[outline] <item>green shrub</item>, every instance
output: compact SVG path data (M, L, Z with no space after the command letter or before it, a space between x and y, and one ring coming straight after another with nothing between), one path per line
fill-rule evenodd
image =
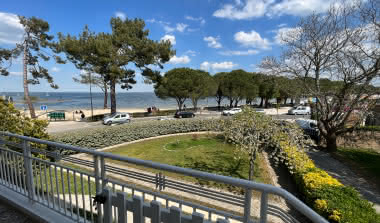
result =
M375 125L371 126L363 126L358 128L358 130L369 131L380 131L380 126L378 125Z
M178 133L195 132L212 130L212 131L217 129L217 119L200 120L198 119L188 119L186 120L172 120L160 121L154 120L150 121L125 124L116 126L106 127L81 131L66 133L53 136L53 140L55 141L86 148L97 149L132 141L156 136L172 134Z
M282 154L285 158L283 161L294 178L299 190L307 204L320 214L331 222L344 222L371 223L380 222L380 216L376 214L372 204L366 200L361 198L360 194L352 187L342 185L339 181L332 177L326 172L316 167L312 160L306 156L307 154L291 142L286 134L281 134L276 137L278 141L277 145L280 149Z

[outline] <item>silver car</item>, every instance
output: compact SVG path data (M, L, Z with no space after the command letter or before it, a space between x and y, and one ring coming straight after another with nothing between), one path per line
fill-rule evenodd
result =
M130 116L128 113L115 113L110 116L105 117L103 120L103 124L108 125L116 124L120 124L127 123L131 121Z
M288 114L293 115L310 115L311 113L311 108L308 106L299 106L295 107L291 108L293 109L288 110Z

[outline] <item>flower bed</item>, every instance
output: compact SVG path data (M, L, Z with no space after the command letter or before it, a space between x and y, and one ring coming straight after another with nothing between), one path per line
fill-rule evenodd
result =
M306 153L295 146L290 141L285 135L281 135L278 139L280 150L285 159L283 160L292 174L307 204L331 222L353 222L357 223L380 222L380 216L375 211L371 204L366 200L361 198L359 193L353 188L342 184L336 179L332 177L326 172L316 167L312 160L308 157Z

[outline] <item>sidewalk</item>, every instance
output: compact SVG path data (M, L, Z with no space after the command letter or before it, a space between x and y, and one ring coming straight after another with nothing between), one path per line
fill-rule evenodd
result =
M380 213L380 194L373 185L363 178L354 173L350 168L343 163L335 159L325 152L317 150L313 150L308 152L309 157L314 161L317 166L325 171L345 185L354 187L364 198L373 203L374 203L375 207L377 213Z

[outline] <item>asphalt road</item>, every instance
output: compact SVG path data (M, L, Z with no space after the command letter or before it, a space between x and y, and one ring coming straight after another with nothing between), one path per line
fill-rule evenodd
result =
M86 129L91 128L107 128L108 126L103 125L101 121L95 122L87 122L67 121L59 121L55 122L50 122L50 123L47 129L48 133L59 133L73 131ZM277 119L290 120L294 120L300 118L310 118L310 116L302 115L290 115L282 114L280 115L270 115L274 118ZM217 118L221 116L220 112L214 112L210 113L196 114L195 120L196 119L200 119ZM154 120L158 120L158 118L172 119L176 119L171 116L161 116L159 117L151 117L135 118L130 122L141 122Z

